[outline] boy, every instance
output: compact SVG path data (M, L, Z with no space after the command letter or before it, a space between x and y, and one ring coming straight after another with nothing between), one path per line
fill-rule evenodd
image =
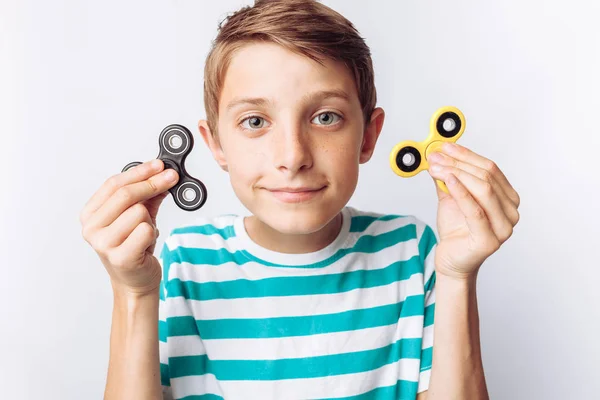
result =
M303 399L307 398L456 399L484 399L488 398L481 360L475 287L478 268L511 235L518 218L519 197L495 164L459 145L429 160L431 177L447 182L450 195L437 189L439 245L432 229L415 216L369 213L346 206L356 187L359 164L369 161L383 125L384 111L377 107L369 49L348 20L316 1L260 1L233 14L219 32L205 66L205 105L208 119L199 121L199 131L221 168L227 172L236 195L252 216L225 215L199 218L187 226L174 229L166 239L158 259L154 257L157 210L178 177L168 179L161 160L154 169L150 162L110 178L86 205L81 214L84 238L95 248L110 275L115 297L105 399Z

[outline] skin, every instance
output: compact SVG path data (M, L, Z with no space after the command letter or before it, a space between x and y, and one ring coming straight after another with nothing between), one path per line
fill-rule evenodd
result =
M273 44L251 44L238 52L231 63L219 103L218 138L214 137L204 119L199 122L200 133L220 166L227 171L236 194L253 215L244 221L250 237L261 246L278 252L301 253L316 251L331 243L340 230L340 212L356 189L359 165L370 160L383 125L384 111L377 107L365 126L352 77L344 65L328 60L324 66ZM488 399L481 357L475 280L483 262L511 236L519 218L519 196L497 165L490 160L460 145L443 147L437 161L430 154L428 171L438 195L437 225L439 241L435 254L435 309L434 342L429 389L417 396L417 400L460 399ZM153 254L156 237L156 213L161 202L178 179L167 179L161 162L154 168L148 163L112 177L96 192L81 212L82 234L98 253L110 276L114 294L109 366L105 399L161 399L158 336L158 310L160 267ZM310 202L282 203L269 189L304 185L323 188ZM229 110L227 105L240 96L265 97L273 100L272 105L247 105ZM348 101L337 98L303 100L304 95L323 90L345 91ZM450 193L443 193L434 182L439 178L447 184ZM255 114L263 119L247 119Z
M326 60L324 66L272 44L250 44L237 53L228 71L219 106L218 139L210 132L206 120L198 122L201 135L218 163L228 173L236 194L253 215L244 221L250 238L263 247L279 252L300 253L316 251L331 243L340 230L340 212L356 189L359 165L370 159L383 125L384 111L377 107L365 126L350 72L340 63ZM476 277L483 262L511 236L519 218L519 196L497 165L490 160L460 145L443 147L437 160L429 156L429 172L438 196L437 225L439 240L434 259L436 273L434 342L429 389L418 395L417 400L458 399L489 399L481 359L476 291ZM162 399L157 334L160 267L152 255L157 234L155 217L160 203L178 178L167 180L162 162L155 169L148 163L112 177L94 194L81 212L82 234L98 253L110 276L114 294L109 366L105 399ZM282 203L269 189L303 185L324 188L310 202ZM227 105L240 96L272 98L273 104L247 105L229 110ZM347 102L337 98L303 100L304 94L323 90L344 91L348 96ZM442 192L435 183L435 178L447 183L449 194ZM255 114L261 119L247 119Z
M253 241L268 249L286 253L304 253L319 250L333 241L341 229L341 211L356 189L360 164L365 163L371 158L384 121L384 110L376 108L366 128L351 72L341 63L327 60L324 67L304 56L296 54L274 44L255 43L245 46L234 56L228 69L219 103L218 138L211 132L206 120L201 120L198 125L203 139L221 168L229 172L230 181L236 195L253 216L245 218L245 227ZM279 200L268 190L290 186L325 187L317 197L309 201L297 203L285 203ZM305 94L327 90L339 90L348 94L348 100L335 97L322 100L317 97L304 101ZM239 97L256 97L272 99L274 104L256 105L247 103L228 109L230 103Z
M303 253L316 251L330 244L339 232L341 224L341 210L352 196L357 184L359 164L365 163L371 158L384 121L384 110L376 107L366 127L350 71L342 64L329 60L322 66L310 59L270 43L252 43L236 53L227 72L219 104L218 138L211 132L205 119L200 120L198 126L203 139L221 168L228 172L234 192L253 216L245 218L245 227L253 241L270 250L286 253ZM512 235L514 226L518 223L520 198L506 177L494 162L460 145L445 146L436 155L428 157L429 173L438 196L437 225L439 240L435 255L436 299L433 357L429 389L418 395L417 400L454 399L489 399L481 358L476 290L476 278L482 263ZM282 203L268 190L285 186L325 186L318 196L307 202ZM350 96L347 101L337 98L303 100L304 95L323 90L342 90ZM229 104L241 97L264 97L273 101L263 104L245 104L228 110ZM447 183L449 193L445 193L435 185L435 178Z

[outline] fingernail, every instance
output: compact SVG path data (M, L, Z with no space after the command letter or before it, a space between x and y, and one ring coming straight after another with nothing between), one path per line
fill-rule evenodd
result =
M456 149L457 147L454 143L448 142L447 142L442 145L442 146L444 150L448 151L452 151Z
M441 172L443 168L441 165L437 164L432 164L431 167L430 167L433 172Z
M428 159L429 161L434 162L438 162L442 160L442 155L436 152L432 152L429 156Z
M158 159L154 159L151 163L151 167L154 169L156 169L160 167L160 160Z

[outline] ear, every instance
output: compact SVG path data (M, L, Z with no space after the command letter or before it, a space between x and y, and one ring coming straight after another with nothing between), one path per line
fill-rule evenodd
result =
M370 160L375 148L376 143L381 132L385 116L384 110L380 107L373 109L369 123L364 131L363 138L359 160L361 164L365 163Z
M215 138L210 129L206 120L199 120L198 127L204 141L211 151L215 160L224 171L228 171L227 161L219 140L218 138Z

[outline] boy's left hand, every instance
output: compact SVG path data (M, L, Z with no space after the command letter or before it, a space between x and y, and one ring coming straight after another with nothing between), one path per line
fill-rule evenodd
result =
M463 146L454 143L454 148L445 143L440 152L442 159L438 161L430 157L437 152L429 154L428 162L430 166L428 170L432 178L444 181L450 194L445 193L435 184L439 201L437 217L437 226L440 239L435 254L436 273L459 279L474 277L485 260L499 248L513 234L513 228L519 220L518 208L520 203L520 198L505 176L495 163L475 153ZM431 168L435 165L441 166L441 172ZM459 178L452 184L452 176Z

